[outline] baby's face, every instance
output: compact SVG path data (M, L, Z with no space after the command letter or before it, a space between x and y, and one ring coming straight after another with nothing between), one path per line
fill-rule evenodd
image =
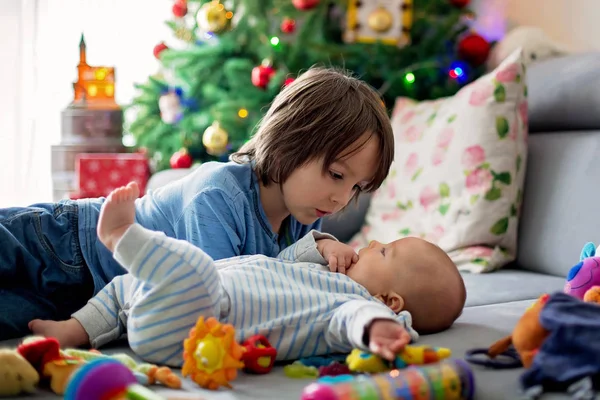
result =
M399 256L401 252L402 244L400 239L388 244L383 244L373 240L369 245L358 252L359 260L347 272L347 276L363 286L373 295L385 293L394 290L394 285L400 278L402 264Z

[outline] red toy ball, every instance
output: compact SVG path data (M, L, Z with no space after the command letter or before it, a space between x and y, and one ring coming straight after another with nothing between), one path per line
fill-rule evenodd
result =
M244 371L248 373L263 374L269 373L272 369L276 358L276 349L272 347L268 340L263 335L255 335L250 337L242 344L245 349L244 353L242 356L242 360L244 364Z

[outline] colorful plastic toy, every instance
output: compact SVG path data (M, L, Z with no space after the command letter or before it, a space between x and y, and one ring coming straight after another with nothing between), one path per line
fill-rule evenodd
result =
M255 335L247 339L243 344L245 351L242 357L242 360L244 364L244 369L245 373L263 374L269 373L272 369L276 358L276 349L272 347L268 340L263 335Z
M388 371L394 368L404 368L410 365L423 365L437 362L449 357L451 353L450 349L423 345L407 345L401 353L397 355L395 360L392 364L376 355L355 348L347 357L346 362L352 372L371 373L379 373Z
M294 363L284 366L284 374L288 377L298 379L304 379L308 378L310 379L315 378L319 376L319 372L317 368L312 366L307 366L296 360Z
M597 256L597 250L594 244L590 242L583 247L580 257L580 262L571 268L568 274L566 283L564 289L564 293L574 296L580 299L584 299L585 293L594 286L600 286L600 256Z
M352 373L347 365L337 362L333 362L330 365L320 366L318 370L320 377L327 376L333 376L346 375Z
M83 365L85 361L77 358L63 355L60 351L59 343L55 338L31 337L18 346L17 350L38 372L41 379L49 381L51 390L55 393L60 395L64 393L68 381L72 374Z
M472 400L475 392L475 384L472 371L466 362L459 360L452 360L448 359L438 363L420 367L411 366L402 370L395 369L386 373L371 375L360 375L350 379L344 375L313 383L305 388L302 393L301 400L330 400L359 399L382 400L386 399L405 400L427 399L432 400Z
M322 366L327 366L335 362L344 363L348 355L342 354L332 354L334 355L320 356L314 356L302 358L297 361L307 366L313 366L318 368Z
M184 363L181 374L185 377L190 376L192 380L202 387L211 390L215 390L222 386L231 388L230 382L236 378L238 369L243 368L244 364L240 361L245 349L235 341L235 330L232 325L219 323L216 319L211 317L204 321L204 317L200 317L195 327L190 330L189 337L184 340Z
M83 365L73 373L68 383L64 397L67 400L122 400L126 399L145 400L163 400L165 399L143 386L137 383L137 379L131 370L120 362L106 358L107 359L97 359Z

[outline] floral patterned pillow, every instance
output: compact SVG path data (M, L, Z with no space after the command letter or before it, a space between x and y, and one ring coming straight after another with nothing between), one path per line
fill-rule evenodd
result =
M382 186L374 195L362 230L351 241L352 247L362 247L374 239L385 243L407 236L418 236L437 244L448 253L461 271L486 272L502 267L515 258L517 249L517 231L527 152L527 91L521 52L517 51L510 56L495 70L463 88L454 96L433 101L418 102L404 98L397 99L392 118L396 143L395 158L390 174Z

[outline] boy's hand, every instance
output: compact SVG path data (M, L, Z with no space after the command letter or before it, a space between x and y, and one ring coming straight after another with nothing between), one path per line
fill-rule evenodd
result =
M337 272L345 274L346 270L350 268L352 264L358 262L358 256L354 250L349 246L343 243L330 239L322 239L317 241L317 249L328 263L331 272Z
M381 357L390 361L394 360L396 355L402 351L406 345L410 343L411 339L410 335L402 325L392 320L385 320L376 320L371 323L369 329L369 350L373 353Z

